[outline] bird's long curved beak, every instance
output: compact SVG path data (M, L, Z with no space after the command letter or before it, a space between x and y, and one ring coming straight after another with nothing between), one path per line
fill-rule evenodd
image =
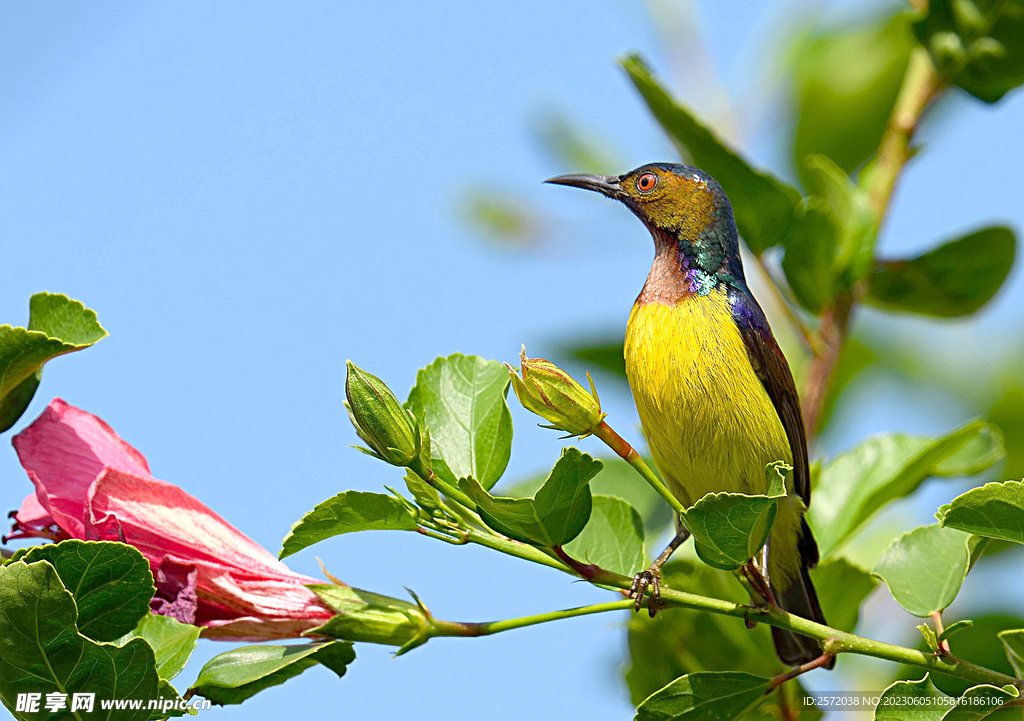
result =
M547 183L566 185L595 191L612 198L618 199L621 195L621 189L619 177L613 176L571 174L558 176L543 181Z

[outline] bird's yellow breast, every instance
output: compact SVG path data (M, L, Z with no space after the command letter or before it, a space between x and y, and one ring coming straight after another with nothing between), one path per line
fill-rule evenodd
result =
M762 493L765 489L765 465L776 460L793 461L787 437L772 402L750 364L744 341L732 318L732 310L725 292L717 289L705 296L688 296L671 305L655 302L635 305L628 321L624 351L627 375L650 449L656 464L670 490L687 506L711 491Z

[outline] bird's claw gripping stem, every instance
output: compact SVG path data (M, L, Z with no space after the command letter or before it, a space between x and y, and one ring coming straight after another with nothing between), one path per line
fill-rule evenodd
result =
M640 612L648 587L651 593L648 602L649 615L653 618L656 614L659 606L661 577L660 569L657 565L652 566L636 575L630 587L629 596L635 599L635 611Z

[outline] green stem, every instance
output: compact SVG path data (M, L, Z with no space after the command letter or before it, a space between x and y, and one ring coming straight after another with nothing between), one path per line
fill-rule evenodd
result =
M439 477L430 469L425 466L419 458L415 458L410 464L408 468L430 485L450 499L475 512L477 508L476 504L464 493Z
M612 611L625 610L631 608L634 602L628 599L620 601L592 605L499 621L478 623L462 622L434 621L434 636L478 637L563 619Z
M593 434L608 445L611 449L628 463L656 490L675 512L681 516L685 515L686 509L682 504L667 488L658 477L643 460L633 447L613 430L606 422L602 421Z
M925 49L917 46L911 54L903 82L879 149L875 166L870 172L867 191L872 206L880 223L889 205L896 182L904 166L912 155L910 144L926 106L945 88L945 84L936 71Z
M988 683L1000 686L1011 684L1024 691L1024 681L953 657L944 657L857 636L775 609L753 607L672 589L662 586L660 600L662 607L687 608L745 620L753 620L820 640L827 654L850 653L880 658L979 683ZM627 599L612 602L496 622L477 624L439 621L445 631L436 635L455 636L479 636L570 617L632 608L634 601ZM535 548L504 539L471 533L468 540L529 560L570 572L564 565ZM600 569L600 575L592 582L608 588L628 590L632 582L631 578Z
M881 141L874 166L868 171L866 189L869 202L876 216L876 236L889 206L896 183L904 167L913 154L910 145L921 118L928 104L945 89L946 84L938 75L925 49L918 46L912 51L898 96ZM867 290L863 281L841 295L823 312L819 335L821 343L815 350L801 396L805 428L808 439L813 439L816 433L820 413L824 405L848 332L852 312Z
M546 552L536 547L532 546L497 535L488 534L476 529L471 528L466 531L466 537L467 541L504 553L576 575L572 570L558 559L552 551Z
M661 590L661 605L694 609L759 622L801 634L821 641L825 652L829 654L850 653L875 657L909 665L980 683L991 683L1000 686L1010 684L1024 690L1024 681L954 658L944 657L857 636L775 609L757 608L674 590L663 586ZM627 590L633 579L620 576L606 579L609 585Z
M820 640L826 654L852 653L880 658L979 683L988 683L1000 686L1009 684L1024 690L1024 681L956 658L944 657L861 637L835 629L774 609L752 607L662 587L661 606L693 609L746 620L756 621ZM480 623L468 623L435 621L436 636L481 636L567 618L632 608L633 600L627 599L499 621ZM628 577L604 571L602 575L602 585L627 589L633 580ZM539 562L555 565L546 561Z

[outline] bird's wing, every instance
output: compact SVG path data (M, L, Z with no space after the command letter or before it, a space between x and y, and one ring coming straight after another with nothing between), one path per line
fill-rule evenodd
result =
M782 423L792 450L794 467L794 490L808 506L811 494L807 445L798 395L789 365L773 335L762 310L747 290L732 290L731 297L733 309L733 318L742 335L751 364L773 404Z

